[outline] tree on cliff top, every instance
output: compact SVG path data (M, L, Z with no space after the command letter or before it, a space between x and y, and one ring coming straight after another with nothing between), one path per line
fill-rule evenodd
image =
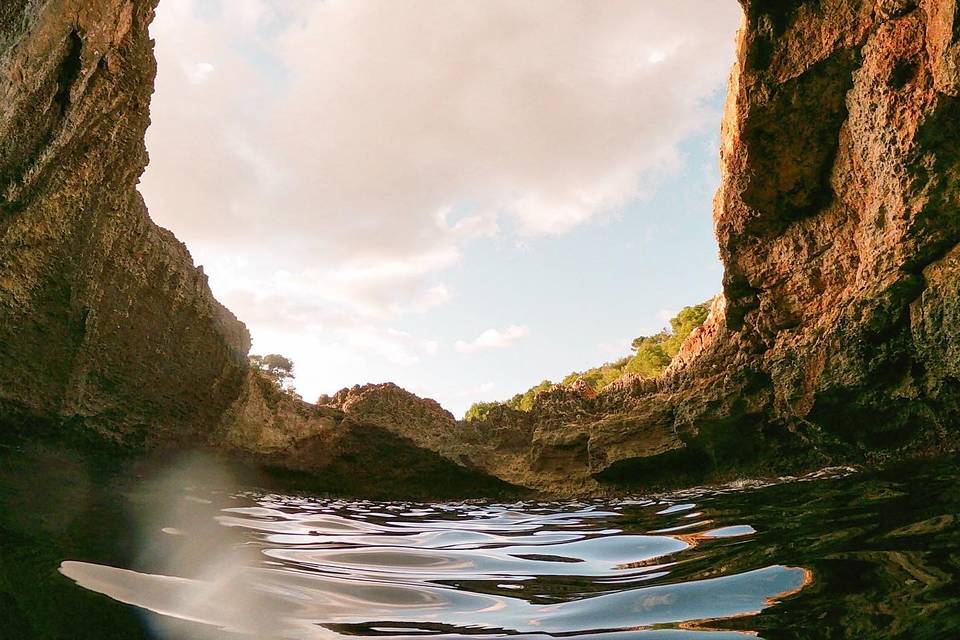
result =
M712 299L699 304L686 307L670 320L672 331L672 335L667 342L667 352L671 359L678 353L682 344L692 332L703 324L709 314Z
M268 354L264 356L256 355L249 356L249 360L252 367L262 372L279 386L285 388L294 377L294 364L292 360L279 354Z
M464 416L464 420L469 421L481 420L485 419L491 410L496 407L502 404L498 402L476 402L469 408Z

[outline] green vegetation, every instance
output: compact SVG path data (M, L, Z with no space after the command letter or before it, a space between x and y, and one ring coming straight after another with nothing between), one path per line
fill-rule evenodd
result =
M250 355L249 360L250 366L256 370L260 371L266 377L272 381L279 387L283 389L288 389L292 388L292 381L294 377L294 364L292 360L279 354L268 354L264 356L256 355Z
M511 408L523 411L529 411L532 407L535 396L541 392L551 388L554 384L549 380L543 380L538 384L525 392L521 394L517 394L504 403Z
M477 402L470 406L470 407L465 414L464 418L466 421L483 420L487 417L490 411L496 407L501 406L501 403L497 402Z
M614 381L626 374L637 374L644 377L656 377L666 369L690 333L706 320L712 300L686 307L670 320L670 328L651 336L639 336L631 342L633 354L588 370L567 375L560 384L567 387L582 378L597 393ZM469 408L464 417L465 421L483 420L495 406L503 405L522 411L528 411L532 408L535 397L541 392L554 386L551 381L545 380L523 393L518 394L504 402L478 402Z
M625 365L623 371L647 377L655 377L664 371L679 351L683 343L693 330L701 325L708 316L711 300L700 304L686 307L670 320L671 329L662 331L652 336L642 336L633 340L631 344L634 354Z

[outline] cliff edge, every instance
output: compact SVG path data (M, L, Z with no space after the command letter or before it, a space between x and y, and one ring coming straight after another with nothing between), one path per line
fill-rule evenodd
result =
M148 159L144 144L156 64L147 30L156 2L60 0L43 2L16 0L0 9L0 220L0 416L6 429L79 429L125 445L143 446L159 440L201 441L238 394L244 380L249 337L245 326L212 297L202 269L195 268L187 248L170 233L151 222L136 185Z
M514 490L508 484L453 462L424 447L416 432L392 419L334 407L318 407L284 391L249 367L250 336L245 326L213 297L202 269L195 266L184 244L152 222L136 186L148 160L144 142L156 68L148 30L157 0L11 0L0 9L0 438L40 438L60 443L127 452L164 448L206 448L267 468L287 485L374 496L444 497L498 494ZM404 392L394 397L414 413L440 409Z
M954 0L746 0L722 127L721 184L714 203L714 222L725 272L722 295L704 326L692 335L664 376L654 380L623 379L592 398L567 388L540 395L529 413L501 411L479 425L481 440L499 442L476 460L514 482L555 490L685 484L749 473L777 473L837 462L865 462L939 452L956 447L960 368L960 9Z

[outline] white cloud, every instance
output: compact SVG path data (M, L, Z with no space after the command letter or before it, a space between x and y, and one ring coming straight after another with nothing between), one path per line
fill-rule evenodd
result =
M578 0L498 0L310 2L168 0L161 4L152 32L158 41L159 72L148 139L152 162L142 181L153 215L195 247L215 246L245 253L269 247L273 265L308 278L323 270L334 281L350 281L344 296L390 308L391 283L422 279L453 264L465 239L497 233L499 217L511 217L521 234L560 233L615 210L644 193L645 182L677 163L677 144L692 132L717 122L703 100L717 89L732 58L733 33L740 11L734 2L609 0L600 11Z
M201 84L207 80L207 78L215 69L214 65L204 62L199 62L194 64L185 64L183 70L189 82L193 84Z
M665 325L669 325L671 319L676 316L676 312L670 309L661 308L657 311L656 316L658 320L662 321Z
M396 305L392 308L397 312L402 313L409 311L423 312L435 307L445 304L451 298L451 294L447 287L442 284L438 284L425 289L412 300L411 304L406 307L402 305Z
M343 329L340 333L348 346L356 350L369 352L376 356L396 365L407 366L418 364L421 360L412 341L411 335L389 330L384 331L375 327L365 326Z
M741 11L735 2L608 0L599 8L581 0L409 0L403 3L372 0L163 0L151 31L157 42L158 74L147 139L151 162L140 184L153 218L176 233L206 267L216 294L250 326L257 343L287 349L304 375L307 358L318 362L310 384L330 386L321 366L346 381L366 379L384 361L412 367L441 348L434 338L390 336L385 329L406 314L424 314L457 298L443 274L462 261L466 242L510 232L510 246L536 234L559 234L620 211L627 203L652 191L661 177L683 164L678 145L690 135L719 122L712 96L721 87L733 58L733 36ZM495 330L487 338L461 343L469 351L513 339Z
M626 340L604 341L597 344L597 352L602 360L611 360L623 357L630 354L631 350L631 339L624 339Z
M427 339L420 342L420 345L424 352L429 355L434 355L438 353L440 348L440 343L436 340Z
M529 328L525 325L512 325L501 331L497 329L487 329L471 341L458 340L455 344L455 348L458 352L465 353L470 353L481 350L504 348L529 335Z

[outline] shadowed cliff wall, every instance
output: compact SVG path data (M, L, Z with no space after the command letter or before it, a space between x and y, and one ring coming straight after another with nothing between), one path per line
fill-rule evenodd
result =
M148 159L143 142L156 67L147 30L156 2L118 0L18 0L0 9L0 371L0 413L7 428L76 425L130 445L159 439L201 439L235 398L244 379L249 338L245 326L212 297L202 270L195 268L187 249L168 231L151 223L136 185Z

